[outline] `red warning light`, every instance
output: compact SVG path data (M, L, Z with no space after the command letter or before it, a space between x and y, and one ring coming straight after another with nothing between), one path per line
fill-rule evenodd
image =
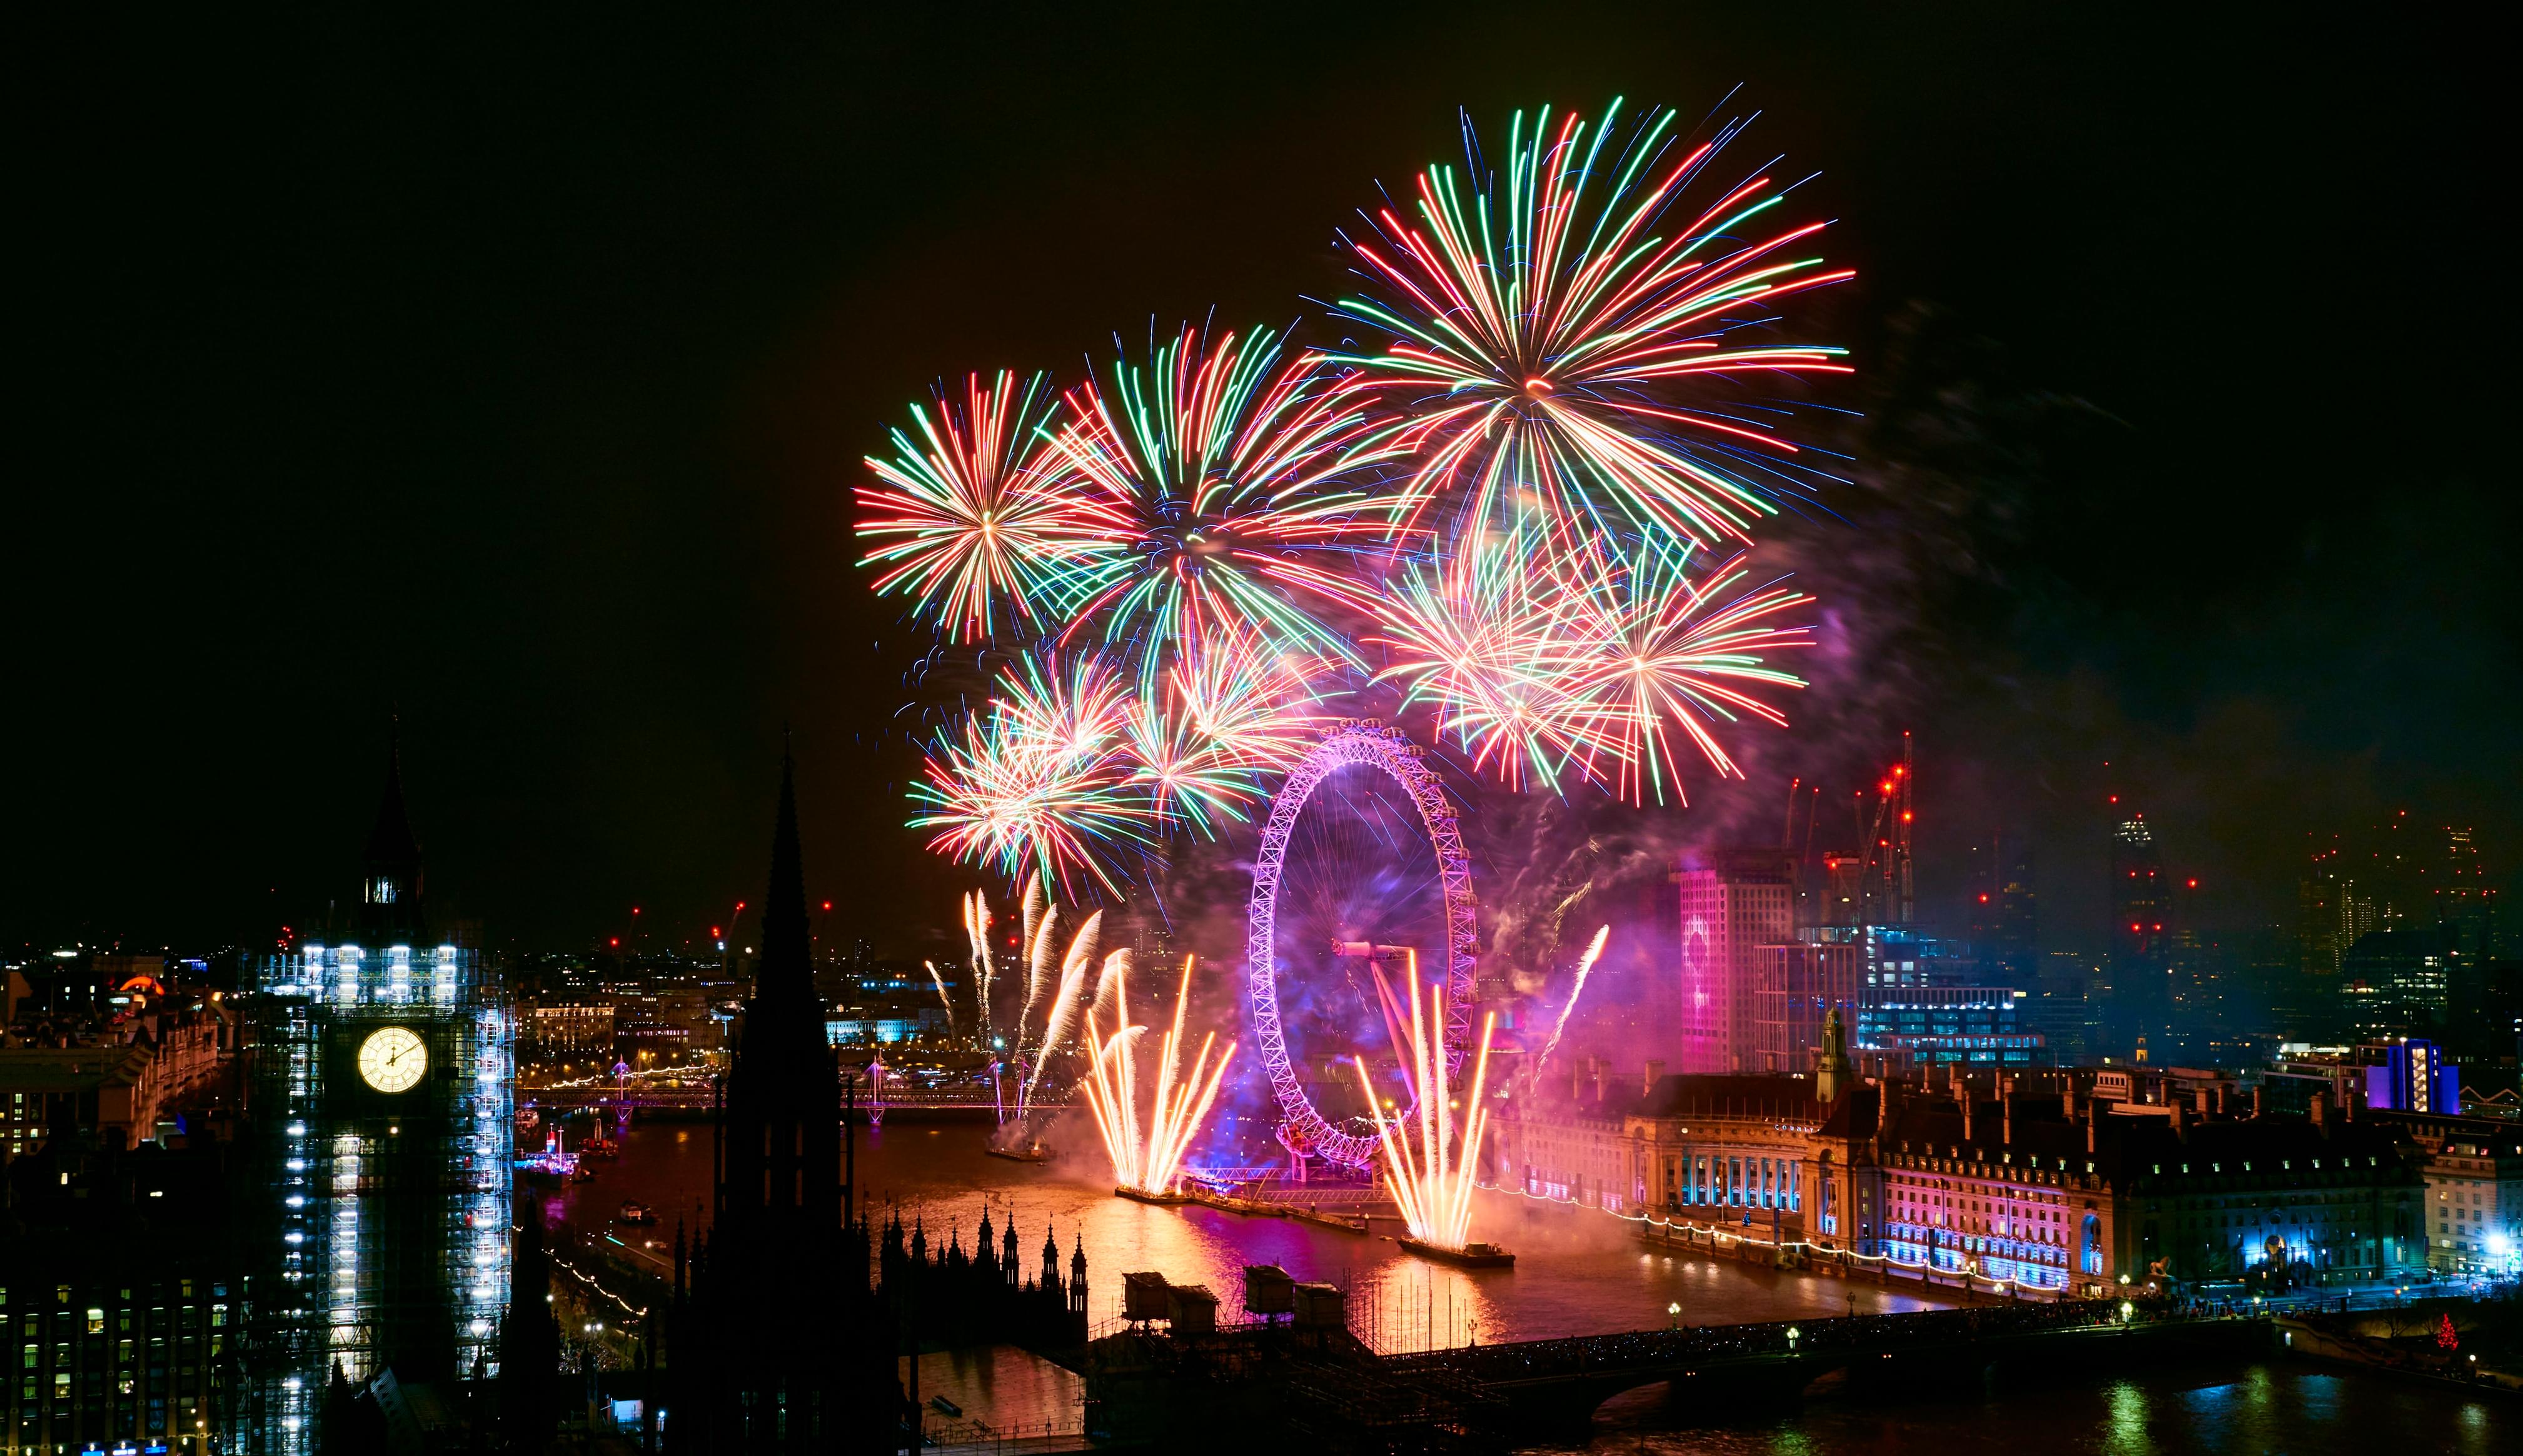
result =
M825 912L829 912L833 909L832 902L823 902L822 908Z
M608 943L610 947L619 948L619 938L609 938Z
M2193 889L2197 888L2199 881L2195 878L2190 878L2187 882L2187 887Z
M1978 896L1979 902L1983 904L1987 903L1990 897L1984 893Z

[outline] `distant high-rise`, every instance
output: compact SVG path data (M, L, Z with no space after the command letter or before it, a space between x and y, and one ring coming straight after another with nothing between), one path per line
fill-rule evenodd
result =
M2465 961L2482 964L2502 955L2497 889L2488 879L2473 828L2448 826L2443 831L2446 846L2443 863L2432 890L2436 920L2452 931L2454 949Z
M1966 910L1970 940L1979 963L1978 973L1981 980L2031 990L2039 978L2038 921L2032 852L2028 842L1994 833L1973 849Z
M2164 870L2153 834L2141 813L2120 822L2114 831L2109 860L2111 925L2109 958L2112 991L2107 1026L2114 1053L2126 1054L2142 1035L2160 1039L2169 1020L2170 995L2167 983L2170 916Z
M1680 1070L1690 1073L1724 1073L1754 1068L1759 1043L1757 1024L1761 948L1792 940L1794 876L1793 857L1785 850L1711 851L1679 871L1681 1044L1677 1048Z
M2450 927L2401 922L2375 929L2360 937L2342 960L2341 990L2343 1015L2349 1035L2363 1039L2440 1035L2447 1023L2457 961Z
M2338 1001L2338 980L2342 956L2346 948L2344 887L2337 870L2339 851L2335 845L2314 851L2305 874L2299 879L2294 932L2296 944L2295 982L2281 1000L2278 1031L2292 1040L2324 1040L2331 1032L2331 1013Z
M1854 1027L1861 1000L1864 949L1853 941L1765 944L1757 952L1756 1055L1745 1061L1745 1071L1802 1073L1814 1070L1831 1013L1837 1011L1844 1027Z

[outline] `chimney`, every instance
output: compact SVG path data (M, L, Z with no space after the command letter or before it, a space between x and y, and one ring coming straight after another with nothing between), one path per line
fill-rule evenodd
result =
M1597 1057L1589 1057L1589 1067L1593 1080L1594 1100L1599 1104L1604 1099L1604 1075L1607 1063L1604 1058Z
M2328 1134L2326 1125L2327 1117L2327 1095L2322 1093L2314 1093L2309 1100L2309 1119L2312 1126L2326 1138Z
M2071 1125L2078 1117L2077 1098L2077 1089L2071 1072L2063 1081L2063 1105L2066 1118Z
M2089 1102L2086 1108L2085 1127L2085 1137L2086 1152L2090 1155L2096 1153L2098 1117L2095 1105Z
M2016 1084L2011 1077L2001 1081L2000 1093L2002 1119L2002 1143L2011 1146L2012 1140L2012 1108Z
M2214 1110L2220 1117L2228 1112L2228 1084L2220 1081L2214 1086Z
M2262 1087L2256 1084L2252 1090L2251 1116L2256 1119L2262 1115Z
M1955 1093L1962 1114L1962 1130L1964 1142L1969 1143L1974 1137L1973 1124L1974 1101L1968 1086L1957 1073L1954 1080Z
M1652 1095L1656 1084L1663 1078L1666 1062L1662 1059L1649 1058L1644 1065L1642 1095Z
M2184 1104L2175 1097L2169 1103L2169 1122L2172 1131L2178 1141L2186 1143L2187 1138L2186 1110Z
M2208 1089L2202 1088L2195 1093L2195 1110L2203 1119L2208 1116L2211 1110L2212 1095Z

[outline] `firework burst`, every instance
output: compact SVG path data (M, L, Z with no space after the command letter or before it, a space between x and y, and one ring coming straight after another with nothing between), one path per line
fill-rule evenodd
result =
M1107 649L1135 655L1143 691L1152 690L1166 669L1225 629L1281 652L1356 660L1344 636L1321 618L1325 611L1363 610L1373 593L1348 567L1348 557L1388 541L1392 501L1347 481L1389 456L1396 425L1377 421L1309 362L1282 364L1280 343L1269 330L1208 339L1189 327L1154 350L1148 366L1117 361L1107 387L1091 379L1068 394L1069 421L1052 442L1051 489L1077 501L1077 519L1094 521L1104 549L1064 572L1059 608L1070 622L1062 640L1098 635Z
M1003 371L986 390L977 374L969 377L960 406L941 396L930 407L911 407L917 438L897 428L890 432L891 455L866 457L879 486L858 489L858 535L871 543L861 563L881 570L873 586L880 595L900 591L950 639L990 639L1007 624L1041 631L1040 605L1064 575L1084 569L1110 548L1093 518L1081 515L1074 501L1048 488L1040 467L1059 398L1043 375L1024 380Z
M1516 531L1460 542L1453 557L1440 566L1406 568L1385 598L1373 642L1387 649L1391 662L1378 676L1404 685L1405 707L1424 703L1434 709L1438 737L1454 739L1470 757L1476 772L1492 772L1517 789L1530 779L1556 788L1573 768L1578 778L1590 777L1604 748L1588 736L1596 720L1569 699L1561 683L1567 661L1566 629L1579 602L1562 588L1529 531Z
M955 858L989 865L1014 878L1023 873L1067 886L1081 871L1112 890L1116 856L1146 844L1150 808L1129 786L1130 766L1120 752L1126 700L1119 683L1097 659L1079 659L1065 672L1028 659L999 680L1000 696L931 747L912 794L924 810L911 821L914 827L933 829L930 846Z
M1764 230L1785 193L1766 174L1712 189L1713 200L1695 210L1682 203L1735 130L1692 148L1676 140L1673 112L1657 109L1624 127L1616 100L1599 125L1577 116L1515 115L1499 178L1473 157L1469 184L1447 164L1418 174L1414 223L1388 206L1349 245L1371 293L1341 299L1338 311L1391 337L1380 351L1325 353L1325 363L1354 371L1345 387L1378 396L1412 421L1400 443L1411 454L1403 520L1442 498L1458 503L1458 532L1510 521L1538 508L1563 533L1648 532L1690 540L1741 538L1795 470L1795 447L1769 427L1781 410L1688 390L1749 376L1847 372L1837 348L1736 342L1792 295L1852 277L1807 254L1822 223Z
M1765 664L1763 653L1813 645L1809 629L1770 620L1814 598L1774 585L1747 591L1738 589L1747 575L1739 554L1695 579L1689 570L1689 551L1642 543L1625 563L1572 573L1571 589L1586 586L1562 660L1559 689L1572 714L1587 720L1586 739L1607 750L1614 793L1637 803L1682 794L1676 739L1687 740L1719 775L1740 778L1742 774L1712 728L1747 716L1784 728L1785 714L1745 689L1758 685L1803 687L1803 679Z

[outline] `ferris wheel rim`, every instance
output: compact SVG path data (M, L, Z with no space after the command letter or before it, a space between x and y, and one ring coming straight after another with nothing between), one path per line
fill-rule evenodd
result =
M1436 860L1446 920L1445 974L1447 1009L1444 1031L1446 1074L1450 1082L1457 1074L1469 1039L1477 952L1477 908L1456 817L1435 773L1423 762L1418 748L1400 729L1376 720L1346 720L1332 725L1290 772L1270 805L1256 859L1248 918L1246 977L1257 1041L1280 1114L1279 1140L1294 1152L1315 1152L1346 1166L1365 1166L1375 1155L1376 1139L1343 1132L1317 1111L1298 1082L1289 1058L1278 1002L1274 955L1278 893L1290 835L1311 795L1335 770L1356 765L1373 766L1408 792Z

